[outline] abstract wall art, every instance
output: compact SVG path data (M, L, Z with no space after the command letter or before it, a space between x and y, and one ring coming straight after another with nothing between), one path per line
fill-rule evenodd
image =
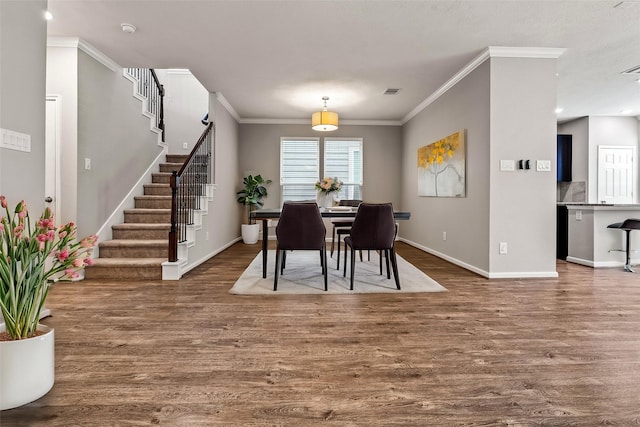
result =
M433 197L466 197L466 179L465 175L466 163L465 130L461 130L423 147L418 148L417 156L418 164L418 195Z

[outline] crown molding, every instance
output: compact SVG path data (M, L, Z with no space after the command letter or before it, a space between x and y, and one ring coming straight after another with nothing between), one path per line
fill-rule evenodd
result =
M215 92L215 96L218 101L229 113L237 122L242 123L239 115L237 112L229 102L222 94L221 92Z
M492 57L529 58L557 58L563 54L567 49L561 48L518 47L509 47L489 46L434 92L404 117L401 122L402 124L406 123L429 105L433 103L461 80L468 75L488 59Z
M117 63L89 43L76 37L47 37L47 47L53 47L76 48L84 52L94 59L108 68L115 72L121 72L123 68Z
M239 120L239 124L260 124L283 125L311 125L310 119L271 119L249 118ZM400 126L403 124L399 121L387 120L339 120L339 126Z

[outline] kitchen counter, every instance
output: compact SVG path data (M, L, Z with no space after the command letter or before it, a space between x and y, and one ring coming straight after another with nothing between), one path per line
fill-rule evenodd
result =
M625 259L625 233L620 230L607 228L610 224L624 221L629 218L640 218L640 204L614 204L558 203L559 206L565 205L568 212L567 232L568 248L567 261L594 267L623 267ZM640 235L634 239L632 233L632 250L640 250ZM640 262L640 259L632 260L632 264Z

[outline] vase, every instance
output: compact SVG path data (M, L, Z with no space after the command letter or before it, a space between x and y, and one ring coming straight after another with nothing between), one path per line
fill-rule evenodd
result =
M316 197L316 201L319 207L322 208L328 208L333 206L334 202L334 196L333 192L326 193L318 191Z
M8 341L0 341L0 410L11 409L34 401L45 395L52 387L54 383L54 370L55 366L54 349L54 329L40 324L37 329L44 334L32 338ZM0 332L5 332L5 325L3 322L0 326Z
M254 244L258 242L259 236L260 224L241 224L241 234L243 243L248 244Z

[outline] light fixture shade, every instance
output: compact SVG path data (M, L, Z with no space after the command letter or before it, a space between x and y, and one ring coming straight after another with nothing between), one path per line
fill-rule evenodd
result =
M338 129L338 114L334 112L326 111L321 111L313 113L312 118L312 129L318 131L332 131Z

